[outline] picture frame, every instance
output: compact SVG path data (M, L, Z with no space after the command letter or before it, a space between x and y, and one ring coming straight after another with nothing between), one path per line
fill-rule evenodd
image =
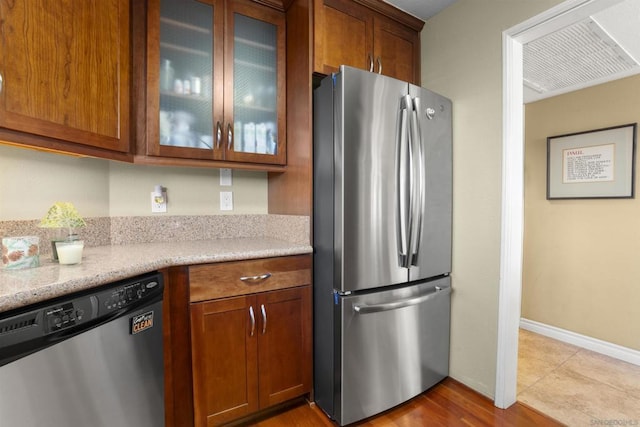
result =
M549 137L547 139L547 199L634 198L635 186L635 159L637 123L623 125Z

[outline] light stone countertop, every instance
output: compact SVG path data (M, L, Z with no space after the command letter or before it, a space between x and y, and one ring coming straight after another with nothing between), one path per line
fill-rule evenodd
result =
M311 246L293 243L272 238L256 237L258 238L239 238L118 245L85 247L81 265L60 265L51 261L49 256L40 256L40 267L20 270L0 270L0 312L9 310L130 277L170 266L185 265L293 255L311 253Z

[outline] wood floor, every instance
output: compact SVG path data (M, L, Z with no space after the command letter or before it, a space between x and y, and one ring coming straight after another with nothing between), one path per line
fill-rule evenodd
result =
M549 427L563 425L518 402L506 410L496 408L492 401L452 379L448 378L423 394L400 406L376 416L351 425L349 427L374 427L463 426L488 426ZM302 402L297 405L263 419L244 424L244 426L271 427L335 427L335 424L331 422L317 406Z

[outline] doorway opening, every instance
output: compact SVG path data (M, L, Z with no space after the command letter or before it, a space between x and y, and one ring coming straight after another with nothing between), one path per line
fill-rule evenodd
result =
M523 65L523 45L557 31L620 2L622 0L568 0L553 8L503 32L503 104L502 219L500 281L499 296L498 339L495 400L496 407L506 408L515 403L517 392L518 335L520 321L524 224L524 132Z

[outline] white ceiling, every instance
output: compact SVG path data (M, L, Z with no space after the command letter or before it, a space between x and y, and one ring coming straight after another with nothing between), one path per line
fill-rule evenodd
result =
M442 10L456 1L457 0L383 0L398 8L425 21L432 16L438 13Z
M613 6L559 30L524 45L524 99L526 103L595 85L640 73L640 0L612 0ZM389 3L425 21L457 0L384 0Z

